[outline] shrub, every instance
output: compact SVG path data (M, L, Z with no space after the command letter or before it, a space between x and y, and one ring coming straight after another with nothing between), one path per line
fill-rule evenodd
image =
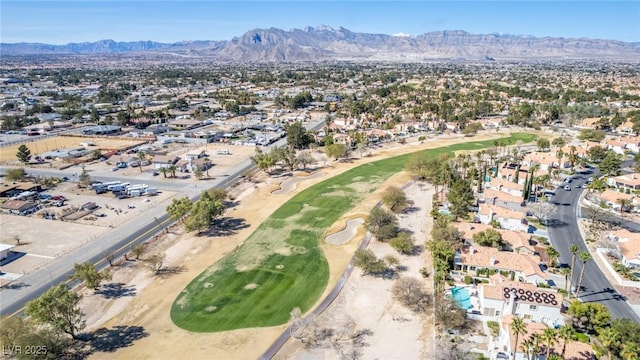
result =
M472 277L468 275L467 274L464 278L464 283L467 284L471 284L472 280Z
M487 326L492 330L493 336L495 336L499 335L499 325L497 321L487 321Z

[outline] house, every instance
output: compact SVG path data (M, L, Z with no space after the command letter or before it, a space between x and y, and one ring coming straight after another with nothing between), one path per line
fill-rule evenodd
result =
M197 120L187 119L178 119L166 124L171 128L172 128L176 130L186 130L194 128L200 125L202 123L201 122Z
M212 167L213 163L209 158L205 157L203 158L197 158L190 161L191 172L192 171L193 171L197 168L202 171L206 171Z
M7 213L12 214L16 214L25 215L33 212L39 206L35 202L18 200L9 200L0 204L0 209L4 210Z
M167 167L176 164L176 162L180 159L177 157L168 156L160 155L155 155L151 161L152 166L154 169L158 169Z
M516 210L524 207L525 203L522 197L515 196L505 192L500 191L493 189L485 189L483 195L485 204L497 206Z
M557 158L554 153L534 152L535 153L526 154L523 159L523 163L528 166L532 166L538 164L540 169L543 170L548 171L549 168L557 167Z
M632 173L630 174L626 174L610 178L606 181L609 186L614 186L619 189L640 190L640 173Z
M103 135L116 134L122 131L120 126L108 125L97 125L99 126L94 126L83 129L82 132L85 135Z
M611 150L616 153L621 155L625 153L626 147L626 143L621 141L617 138L608 138L603 141L603 146L607 149Z
M597 205L604 204L613 210L620 211L621 206L619 202L621 198L622 199L630 201L632 206L636 197L630 194L626 194L622 192L615 191L610 189L607 189L601 193L597 192L592 192L587 195L587 199L593 203ZM630 210L629 208L624 210Z
M510 359L519 360L528 360L530 355L524 352L521 347L523 341L535 334L540 334L550 327L544 323L538 322L525 321L527 334L518 336L518 344L516 344L516 336L511 327L511 325L515 316L510 315L502 317L499 323L499 336L493 347L504 352L509 353ZM570 341L565 344L561 338L557 338L555 343L551 348L551 354L563 355L562 351L564 350L564 360L596 360L597 358L591 344L578 341Z
M528 232L529 226L526 217L526 213L522 211L517 211L504 208L497 206L485 204L480 204L475 220L483 224L492 224L493 221L497 221L501 228L511 230Z
M640 233L634 233L625 229L621 229L616 231L611 232L607 237L612 240L615 241L620 251L622 265L632 268L640 268Z
M534 284L509 281L504 281L500 283L478 284L478 294L480 310L484 316L491 318L491 320L498 320L502 317L516 316L533 322L545 324L549 326L559 326L564 325L564 319L561 313L563 301L563 295L555 291L538 288Z
M518 184L523 185L525 182L528 175L528 169L520 164L510 163L505 163L502 167L498 172L498 177Z
M517 184L513 182L502 179L496 178L492 178L490 184L486 188L494 189L495 190L504 192L514 196L522 198L523 194L523 185Z
M196 159L202 158L207 156L207 154L205 150L191 150L185 154L185 158L190 161Z
M534 255L523 253L516 253L508 251L501 251L495 248L489 247L464 245L454 256L454 269L472 276L478 276L485 275L478 272L479 270L483 273L486 268L487 274L501 272L513 277L513 279L533 284L543 283L547 283L547 275L541 270L539 258Z
M532 238L531 234L519 231L515 231L503 229L494 229L501 234L502 238L507 244L506 248L502 250L523 253L534 255L536 252L531 240ZM478 233L489 229L493 229L491 225L472 223L455 223L454 225L458 230L462 239L469 244L473 244L473 236Z
M14 245L2 244L0 242L0 261L1 261L7 258L9 255L11 251L11 249L15 247Z

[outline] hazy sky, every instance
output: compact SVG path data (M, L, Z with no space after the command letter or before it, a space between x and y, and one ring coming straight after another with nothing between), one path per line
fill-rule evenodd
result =
M401 33L414 35L437 30L464 30L476 34L501 33L520 35L596 38L640 42L640 1L461 1L265 1L218 1L214 0L186 1L115 0L109 1L78 0L74 1L36 1L24 0L14 1L0 0L0 41L8 43L21 42L39 42L55 44L112 39L118 41L150 40L164 42L174 42L184 40L227 40L255 28L277 27L285 30L307 26L328 25L335 28L342 26L356 32L395 34Z

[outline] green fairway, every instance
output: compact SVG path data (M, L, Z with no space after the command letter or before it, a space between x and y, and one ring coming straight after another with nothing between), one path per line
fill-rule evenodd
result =
M327 285L329 274L328 264L319 246L319 240L324 231L350 209L356 205L390 176L404 169L405 163L410 154L406 154L365 164L317 184L299 193L278 209L248 237L244 244L210 267L192 281L180 294L174 302L171 311L171 317L175 324L184 329L196 332L215 332L242 328L280 325L289 321L291 310L298 306L304 313L317 301ZM492 146L494 140L478 142L470 138L469 142L423 151L429 156L461 150L475 150ZM534 134L517 133L501 140L512 145L519 140L525 143L535 140Z

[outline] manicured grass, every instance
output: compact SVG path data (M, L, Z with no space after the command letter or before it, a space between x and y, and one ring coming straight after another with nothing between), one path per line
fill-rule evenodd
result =
M206 270L191 282L175 300L171 310L171 317L175 324L184 329L197 332L216 332L251 327L261 327L279 325L289 321L291 310L298 306L304 313L315 303L326 288L329 276L328 264L319 246L319 241L324 231L389 177L403 169L410 153L362 165L313 186L299 193L273 213L241 246ZM491 146L494 140L477 142L469 142L424 151L429 156L461 150L474 150ZM518 133L502 140L514 145L518 140L529 142L535 140L535 135Z

